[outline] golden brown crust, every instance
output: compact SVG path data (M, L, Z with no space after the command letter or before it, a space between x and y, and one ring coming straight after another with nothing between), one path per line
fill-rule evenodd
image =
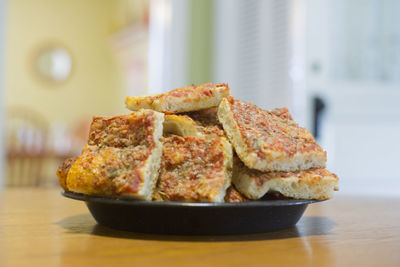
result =
M237 157L234 157L234 163L237 167L240 172L246 172L249 178L253 179L258 186L263 186L267 182L272 179L279 178L289 178L294 177L300 179L306 179L319 177L330 176L335 177L333 178L338 179L336 175L323 168L319 168L313 169L290 172L275 171L273 172L263 172L256 170L247 168Z
M263 172L247 168L237 157L234 157L234 169L232 181L236 188L247 197L251 199L259 199L268 193L277 192L286 197L302 199L329 199L334 191L338 190L338 177L334 174L324 169L319 168L292 172Z
M141 108L151 109L169 114L174 113L193 111L213 107L217 107L222 99L230 95L229 85L221 83L217 84L209 83L199 85L194 85L182 88L178 88L169 92L155 95L151 95L134 97L126 97L126 105L129 110L137 110Z
M238 191L232 186L231 186L227 189L225 197L225 202L230 203L232 203L245 202L250 200L247 198Z
M222 83L215 84L211 83L204 83L206 84L187 86L189 87L178 88L164 94L155 97L155 99L159 99L166 95L174 97L185 98L193 97L193 95L199 96L200 97L204 96L205 97L210 97L214 95L214 90L217 88L228 88L230 87L226 84Z
M72 166L68 174L67 187L75 191L92 195L99 195L114 196L126 193L138 193L143 182L144 178L140 170L148 157L149 149L144 149L139 147L133 148L124 148L106 147L100 148L97 146L86 146L83 150L81 155Z
M227 149L232 149L224 138L207 139L203 137L187 137L172 136L165 138L163 145L163 153L157 190L164 200L177 201L199 201L206 202L223 201L223 195L230 182L230 169L226 165L226 159L232 161L232 156Z
M76 161L77 157L72 157L63 161L63 162L58 168L56 172L57 176L58 176L59 182L61 186L64 190L68 191L66 183L68 173L71 167L75 161Z

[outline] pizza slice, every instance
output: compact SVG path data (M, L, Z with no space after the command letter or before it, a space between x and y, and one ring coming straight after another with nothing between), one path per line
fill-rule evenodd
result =
M221 83L217 84L207 83L200 85L195 85L182 88L178 88L169 92L154 95L150 95L129 97L126 98L126 107L131 110L135 111L143 108L148 109L152 109L157 111L171 114L172 113L178 113L199 110L213 107L217 107L223 98L231 95L229 85Z
M310 168L324 168L326 160L326 152L318 145L310 132L296 124L286 108L271 110L263 110L253 104L231 98L225 98L221 103L218 110L218 118L222 125L237 154L247 167L263 171L289 171L306 170Z
M232 184L234 184L238 191L250 199L260 199L268 193L272 193L277 192L286 197L297 199L315 199L319 200L328 199L333 196L333 192L338 190L338 179L336 175L324 169L319 168L292 172L263 172L247 168L237 157L234 158Z
M164 114L149 110L141 110L130 114L109 118L95 117L92 123L89 138L88 145L83 149L82 154L73 164L69 170L66 181L66 185L67 189L74 192L92 195L119 196L124 196L142 199L151 200L153 192L157 179L161 159L162 145L160 139L162 136L162 126L164 118Z
M232 165L232 148L229 142L224 138L217 138L209 139L200 136L198 137L193 136L183 137L173 135L164 139L163 148L163 152L159 178L156 195L160 197L164 200L173 201L223 202L226 190L229 186L231 181Z

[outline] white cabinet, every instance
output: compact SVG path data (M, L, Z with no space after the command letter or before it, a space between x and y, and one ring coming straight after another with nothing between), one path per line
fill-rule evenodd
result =
M307 0L306 48L307 46L306 61L307 65L306 84L309 103L314 95L319 95L325 100L327 107L321 127L321 142L328 152L328 167L338 173L343 193L376 193L400 195L400 174L398 167L400 160L400 143L398 139L400 135L400 1L358 0L349 1L345 0Z

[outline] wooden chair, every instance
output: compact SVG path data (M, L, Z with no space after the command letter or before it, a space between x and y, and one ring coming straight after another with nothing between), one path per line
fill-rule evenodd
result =
M46 157L46 149L48 133L48 124L44 118L36 111L26 107L13 107L8 109L6 125L7 168L6 179L6 186L14 187L19 186L40 186L43 175L43 168Z

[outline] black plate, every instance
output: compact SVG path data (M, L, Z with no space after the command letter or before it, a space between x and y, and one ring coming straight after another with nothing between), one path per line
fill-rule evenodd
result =
M319 201L313 200L280 200L254 201L239 203L196 203L174 202L156 202L127 199L117 199L84 195L68 192L61 193L66 197L78 200L85 201L92 215L99 224L115 229L142 233L188 235L219 235L260 233L278 230L294 226L302 216L308 204Z

